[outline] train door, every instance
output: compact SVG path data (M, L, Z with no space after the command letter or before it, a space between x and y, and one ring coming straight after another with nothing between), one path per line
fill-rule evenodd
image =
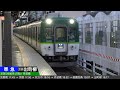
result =
M35 28L35 45L37 49L37 25Z
M58 26L54 28L54 54L57 55L67 55L68 51L68 42L67 44L68 40L68 35L67 37L68 32L67 27L63 26Z
M29 42L30 36L30 28L28 26L28 43L31 43Z
M25 28L23 28L23 40L25 40Z
M31 25L31 46L33 43L32 44L33 35L33 27Z
M36 26L36 49L38 46L38 26Z
M24 39L26 42L26 28L24 28Z
M37 45L39 46L37 46L39 51L41 51L40 48L40 27L38 25L37 36Z
M29 44L29 30L27 26L27 41Z

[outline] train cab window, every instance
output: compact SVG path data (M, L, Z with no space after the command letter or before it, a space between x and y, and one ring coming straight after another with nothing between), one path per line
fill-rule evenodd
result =
M56 38L56 41L59 42L64 42L65 41L66 43L66 35L67 31L65 27L57 27L55 31L56 31L56 36L55 34Z
M46 40L51 42L52 40L53 32L52 28L46 28L46 30L45 37L46 35Z
M76 30L74 28L70 28L69 33L69 40L70 42L75 41L76 34Z
M74 39L75 37L75 33L74 32L70 32L70 39Z

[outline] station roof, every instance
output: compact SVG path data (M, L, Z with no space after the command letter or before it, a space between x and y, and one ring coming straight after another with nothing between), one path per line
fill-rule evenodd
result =
M24 11L11 11L11 15L13 20L13 22L17 20L22 13ZM6 11L0 11L0 16L4 16L4 12Z
M13 22L17 20L22 13L24 11L11 11L11 15L13 19Z
M95 17L97 13L102 12L106 14L107 15L108 15L112 12L110 11L93 11L95 12L91 12L82 16L85 17L86 15L90 15L94 17Z

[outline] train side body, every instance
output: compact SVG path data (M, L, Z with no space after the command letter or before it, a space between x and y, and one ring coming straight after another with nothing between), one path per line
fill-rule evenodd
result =
M79 51L79 39L78 24L76 20L74 19L63 17L56 17L52 18L49 18L53 21L52 22L51 24L47 24L46 19L41 21L36 22L29 24L14 28L14 34L29 44L37 50L39 51L42 56L48 59L55 59L55 61L76 61ZM70 24L70 20L74 20L74 23L72 24Z

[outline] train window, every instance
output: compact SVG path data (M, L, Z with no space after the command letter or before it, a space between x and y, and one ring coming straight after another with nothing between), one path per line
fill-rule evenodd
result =
M60 42L64 42L65 41L66 43L66 33L67 31L65 27L57 27L55 31L56 31L56 41Z
M75 28L70 28L69 33L69 42L75 42L76 32Z
M52 40L53 31L52 28L46 28L46 33L45 37L46 35L46 40L51 42Z

